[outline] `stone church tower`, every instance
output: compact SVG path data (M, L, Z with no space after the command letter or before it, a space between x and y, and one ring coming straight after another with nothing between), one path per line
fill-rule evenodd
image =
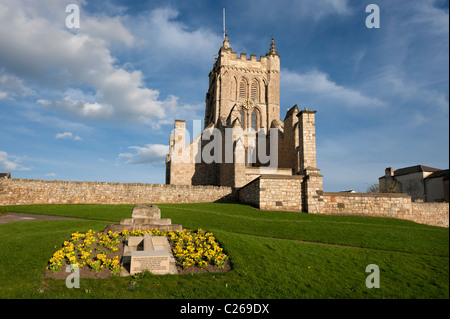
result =
M236 52L232 51L226 34L223 45L220 49L212 70L209 75L209 89L206 96L205 127L212 123L216 126L219 121L225 122L229 115L234 112L239 114L239 119L243 129L252 128L256 131L262 128L268 129L273 121L279 121L280 115L280 57L276 51L273 38L269 53L257 60L257 55L251 55L249 60L244 52L238 58Z
M166 183L174 185L201 185L230 186L236 188L242 188L258 178L281 178L285 180L290 178L300 183L303 205L306 209L310 201L317 193L322 191L322 176L316 166L315 131L315 111L301 110L295 105L288 110L283 121L280 120L280 56L276 50L273 38L268 53L258 59L256 55L237 54L233 52L226 34L224 40L209 76L209 86L205 102L204 130L187 145L187 135L185 121L176 120L174 129L170 136L169 153L166 158ZM260 157L260 152L276 157L276 166L265 164ZM213 150L208 145L212 140L220 144ZM214 153L214 161L206 160L204 155Z

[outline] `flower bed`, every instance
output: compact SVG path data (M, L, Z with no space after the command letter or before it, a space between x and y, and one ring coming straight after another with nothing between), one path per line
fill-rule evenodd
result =
M155 229L144 231L140 230L130 231L125 230L120 233L109 232L107 233L97 232L90 230L84 234L77 232L72 234L70 239L64 242L61 249L57 250L49 261L47 268L47 276L59 278L62 274L66 277L65 267L70 264L78 266L82 277L104 277L120 274L121 269L120 260L123 253L123 241L130 236L142 236L146 233L150 233L154 236L167 236L172 249L179 273L222 271L230 269L228 257L218 243L212 233L199 229L195 231L159 231ZM53 275L60 274L60 276Z

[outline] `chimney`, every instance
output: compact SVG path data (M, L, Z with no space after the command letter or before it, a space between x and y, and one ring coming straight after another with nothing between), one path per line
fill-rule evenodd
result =
M394 172L392 167L387 167L385 170L385 177L390 177L394 176Z

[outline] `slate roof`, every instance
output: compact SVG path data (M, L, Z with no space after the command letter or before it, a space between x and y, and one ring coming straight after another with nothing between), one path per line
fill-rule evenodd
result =
M449 169L445 169L447 170L442 170L434 172L425 178L428 179L433 178L444 177L444 180L448 180L449 178Z
M394 171L394 176L397 176L409 174L419 172L435 172L442 171L441 169L430 167L422 165L418 165L414 166L403 168L398 169Z

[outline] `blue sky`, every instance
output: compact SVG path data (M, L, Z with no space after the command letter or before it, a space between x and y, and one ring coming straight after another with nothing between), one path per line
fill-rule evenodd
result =
M222 8L226 8L228 33L231 47L238 53L265 55L268 51L272 34L281 58L281 118L292 105L316 110L317 165L324 177L324 191L354 190L363 191L383 174L385 167L399 168L419 164L445 169L449 164L449 2L444 0L366 1L335 0L271 1L202 1L118 1L0 0L0 172L11 172L13 178L89 181L164 183L164 160L174 119L202 120L209 73L222 41ZM76 3L80 8L80 29L68 29L65 24L67 4ZM380 6L380 29L368 29L365 24L367 4Z

